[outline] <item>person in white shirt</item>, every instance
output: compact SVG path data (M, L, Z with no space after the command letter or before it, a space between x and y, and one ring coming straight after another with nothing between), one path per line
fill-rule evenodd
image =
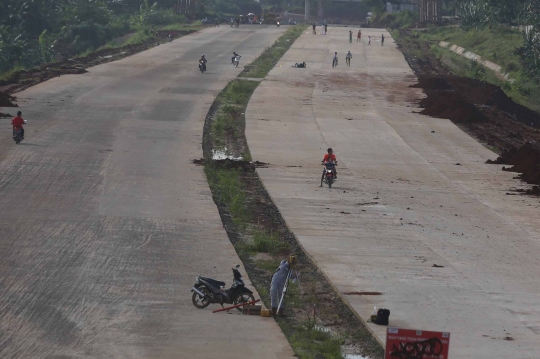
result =
M347 66L351 67L350 66L350 62L352 57L352 54L349 50L346 56L346 60Z

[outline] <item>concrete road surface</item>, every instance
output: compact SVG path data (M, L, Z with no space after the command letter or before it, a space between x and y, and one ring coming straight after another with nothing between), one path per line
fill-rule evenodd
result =
M201 140L205 116L215 96L242 68L234 69L230 63L233 49L241 54L243 63L253 60L286 29L262 26L237 28L222 27L206 30L157 47L129 58L92 68L88 74L56 78L17 94L27 124L26 140L18 147L10 138L9 118L2 121L0 137L0 358L247 358L291 358L293 353L276 323L272 319L223 313L211 314L218 304L199 311L192 305L190 289L197 275L204 275L232 282L231 267L240 262L224 230L201 168L191 164L190 160L202 157ZM198 73L197 60L203 52L209 60L207 74Z
M540 358L540 211L538 198L506 194L510 188L522 186L513 173L501 172L501 166L483 163L497 157L449 121L417 115L414 101L423 96L421 90L409 88L417 80L388 33L375 29L363 29L363 41L359 43L348 41L348 28L330 28L328 36L304 34L255 92L247 110L247 138L253 159L270 163L270 167L257 169L263 182L289 225L307 251L360 316L367 320L375 307L391 309L390 324L396 327L451 332L450 358ZM319 187L322 170L320 163L328 147L334 147L339 163L337 184L331 189ZM384 342L386 328L369 324L379 339ZM350 49L353 55L350 68L345 65L345 54ZM290 68L293 63L307 61L307 69ZM339 67L332 69L332 55L338 51ZM379 295L346 295L364 291L383 293ZM379 39L383 32L386 38L383 48ZM367 35L373 36L371 45L367 45Z

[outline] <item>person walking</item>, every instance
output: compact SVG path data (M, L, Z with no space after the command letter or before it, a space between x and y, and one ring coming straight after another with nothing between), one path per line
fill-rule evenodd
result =
M352 35L353 35L352 31L349 31L349 42L352 43Z
M357 42L360 42L361 40L361 30L359 30L357 36Z
M219 27L219 21L217 17L215 19L215 27Z
M384 42L385 38L383 33L381 36L381 48L384 44Z
M325 21L324 28L324 32L326 36L327 33L327 24Z
M371 45L371 36L368 36L368 45Z
M316 24L314 23L312 23L313 34L317 35L316 34Z
M352 58L352 54L349 50L346 56L346 62L347 66L351 67L350 66L351 58Z
M335 51L335 54L333 58L332 64L332 68L337 67L338 63L337 51L336 53Z

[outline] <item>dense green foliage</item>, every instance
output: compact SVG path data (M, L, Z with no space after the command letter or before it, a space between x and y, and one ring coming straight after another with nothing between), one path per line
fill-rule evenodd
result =
M460 0L457 4L463 29L478 29L484 26L494 27L495 26L529 26L528 31L523 31L522 38L522 46L515 51L514 53L520 56L520 61L523 66L523 74L528 77L532 78L538 85L540 81L540 0Z
M418 20L418 16L417 12L407 11L391 13L383 12L385 13L376 13L372 18L370 22L370 27L381 27L393 29L401 28L405 28L413 26Z
M150 27L170 28L186 22L186 17L175 12L178 0L0 0L0 75L13 69L26 68L92 51L119 37L129 33L140 32L133 38L142 41L150 39ZM222 18L250 12L260 13L261 7L256 0L197 0L191 20L201 19L205 16L216 16Z
M523 40L523 36L520 30L507 26L485 26L477 29L473 28L467 29L456 27L434 27L421 31L408 32L409 36L401 40L410 48L415 48L416 44L429 44L432 52L441 62L455 74L459 76L470 77L491 83L501 87L513 100L536 111L540 111L540 88L534 77L530 75L521 62L522 58L518 52ZM492 71L487 69L476 62L467 59L437 45L438 41L445 41L451 44L456 44L479 55L484 59L489 60L502 66L504 72L508 73L510 78L516 81L511 83L503 80ZM393 32L394 37L400 38L398 32ZM420 51L415 56L422 56Z

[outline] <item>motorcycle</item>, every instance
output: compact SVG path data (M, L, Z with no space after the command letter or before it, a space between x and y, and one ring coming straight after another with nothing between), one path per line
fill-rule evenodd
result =
M325 166L323 181L323 182L327 184L330 189L332 185L335 181L334 171L337 164L331 162L327 162L322 164Z
M278 20L276 23L277 27L280 27L280 23Z
M169 34L168 37L168 42L172 42L173 39L172 34Z
M204 62L200 61L199 62L199 71L200 69L201 73L204 73L206 70L206 64Z
M236 67L240 66L239 65L239 62L241 57L242 56L239 55L235 56L235 57L233 61L233 65Z
M20 143L22 140L22 133L21 129L13 129L13 138L16 143L16 144L20 144Z
M225 283L214 279L200 276L196 277L196 282L190 291L193 292L192 299L194 306L201 309L206 307L213 302L221 305L226 304L231 304L235 305L254 301L253 292L246 288L245 288L241 273L237 270L241 265L237 265L236 268L232 268L234 278L233 283L229 289L225 289ZM238 311L242 311L242 307L237 307Z

